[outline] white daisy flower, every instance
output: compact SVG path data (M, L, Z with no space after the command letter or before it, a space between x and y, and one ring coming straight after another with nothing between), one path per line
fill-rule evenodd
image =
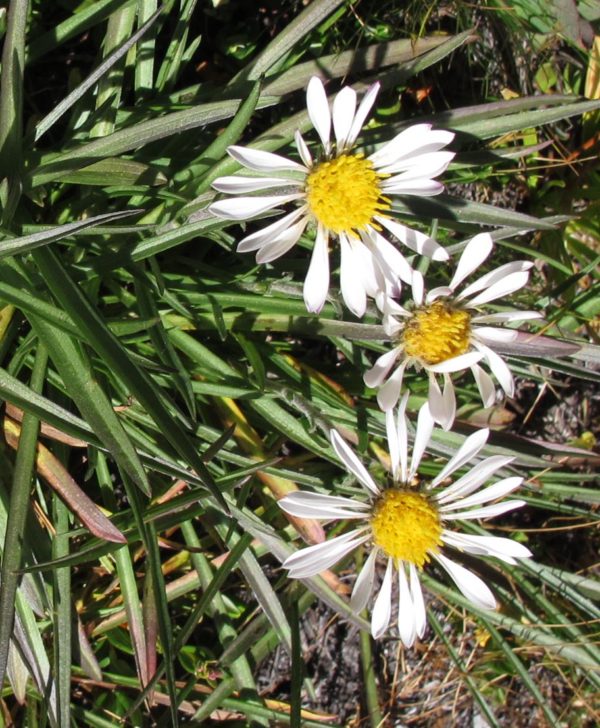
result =
M280 257L296 244L310 222L316 227L316 237L304 288L304 300L309 311L319 313L329 290L329 244L334 238L339 241L341 254L340 275L342 296L348 308L359 317L365 313L367 295L374 296L384 283L382 276L394 270L396 277L387 283L398 288L401 280L411 282L411 269L405 258L380 232L384 230L413 251L442 261L449 257L444 249L425 234L410 229L391 218L391 195L433 196L443 191L443 185L433 179L445 171L455 154L443 150L455 136L451 132L432 129L430 124L418 124L404 130L368 157L354 149L356 140L376 98L379 83L370 87L358 105L356 92L350 87L343 88L336 96L331 110L321 79L313 77L307 86L307 108L309 117L321 140L322 149L315 159L299 131L294 135L300 162L248 147L230 146L227 152L240 164L262 176L228 176L213 181L215 190L236 196L213 203L208 209L214 216L242 221L291 205L292 209L276 221L242 239L237 248L239 252L256 251L257 263L268 263ZM267 190L274 190L272 194L252 195Z
M498 455L485 458L451 484L440 487L453 473L477 456L487 441L489 430L479 430L468 437L456 453L434 479L414 487L420 461L430 438L434 424L427 403L420 410L410 466L408 459L407 421L405 415L407 395L402 400L396 419L391 411L385 413L393 479L392 485L381 488L374 480L352 450L334 429L330 435L332 446L345 467L364 487L367 498L363 500L300 491L284 496L278 503L288 514L300 517L333 520L341 519L357 521L357 528L322 543L299 550L282 563L293 579L313 576L329 568L357 547L366 544L370 553L355 582L351 597L351 607L358 613L367 605L375 582L377 561L385 562L384 576L372 609L371 630L376 639L386 631L392 618L392 586L394 577L398 582L397 622L401 641L408 647L426 631L426 612L418 573L432 560L445 571L467 599L479 608L492 609L497 605L493 595L484 580L446 555L446 547L478 556L492 556L510 564L532 554L525 546L507 538L467 534L449 529L451 521L489 518L525 505L521 500L496 501L517 488L522 483L522 477L507 477L481 488L499 470L514 459Z
M395 343L394 348L379 357L374 365L364 376L365 385L378 388L378 404L385 411L393 408L399 399L405 370L409 365L427 371L429 378L429 405L434 420L448 430L455 419L456 401L451 374L470 368L475 379L485 408L494 404L496 391L492 378L478 364L484 360L508 397L514 396L514 382L509 367L493 348L498 344L507 345L519 336L518 330L502 327L504 323L541 318L539 312L514 310L492 313L481 312L480 306L510 294L526 285L532 263L527 261L516 261L501 266L484 275L457 293L460 284L483 263L492 251L493 241L489 233L481 233L471 239L465 247L449 285L435 288L425 295L423 277L418 271L413 271L412 286L413 306L409 309L400 305L388 294L381 294L377 301L384 314L383 327ZM437 375L443 375L443 391L438 384ZM395 371L387 377L397 363Z

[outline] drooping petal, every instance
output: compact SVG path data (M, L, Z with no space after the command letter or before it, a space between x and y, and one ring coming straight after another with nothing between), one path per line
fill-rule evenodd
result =
M477 364L471 365L471 370L477 384L482 402L485 408L490 407L495 403L495 398L496 392L494 383L490 376Z
M229 194L244 194L271 188L290 186L291 182L285 179L270 177L225 176L219 178L212 183L212 187L217 191Z
M486 443L489 436L489 428L478 430L467 437L459 449L440 472L432 481L432 486L436 486L445 479L470 460L476 456Z
M351 595L350 604L352 610L359 614L366 606L373 589L375 574L375 568L378 552L375 547L369 555L357 578Z
M379 390L377 395L377 399L379 406L384 412L395 406L399 399L404 373L408 360L404 360L397 368L388 380Z
M364 244L369 244L374 254L377 258L386 277L393 282L395 288L388 295L399 295L401 287L397 280L410 284L412 280L412 268L404 256L388 241L375 230L369 230L368 239L363 238Z
M490 254L493 248L493 242L489 233L481 233L472 238L467 244L460 258L454 275L449 285L452 290L455 290L465 278L472 274L487 258Z
M405 483L408 481L408 438L407 425L406 410L409 394L407 390L402 397L397 411L396 424L396 430L398 441L401 481Z
M327 96L321 80L317 77L313 76L308 83L306 96L307 110L310 119L320 138L326 153L330 150L331 116Z
M340 275L340 283L343 300L350 311L360 318L365 314L367 300L365 288L362 284L362 272L359 260L352 245L345 236L341 233L339 237L341 254Z
M412 250L420 254L438 261L443 261L449 258L447 251L432 238L416 230L412 229L384 216L377 216L375 220L384 227L400 241Z
M366 386L373 388L380 386L397 360L401 353L401 349L395 347L379 357L376 361L374 366L364 374L363 379Z
M400 637L404 645L409 648L413 645L416 635L416 629L414 607L413 602L405 572L404 563L400 563L398 571L399 592L398 605L398 626Z
M357 479L367 490L376 495L379 495L379 489L371 476L354 452L337 431L332 429L330 433L330 439L332 446L339 458L345 466L347 470L353 474Z
M454 422L456 414L456 400L454 388L452 380L449 374L444 374L444 384L442 397L444 405L445 420L440 421L440 424L444 430L449 430Z
M360 103L357 111L354 117L350 131L347 138L347 147L351 147L355 142L372 107L380 88L379 81L368 88Z
M346 147L356 110L356 105L357 101L356 92L350 87L344 87L335 97L332 110L333 124L336 141L336 149L338 153Z
M261 214L276 207L301 198L302 193L296 193L287 195L243 197L237 197L221 200L210 205L208 211L215 216L227 219L239 221L244 221Z
M369 505L365 503L348 498L304 491L298 491L290 493L278 500L279 507L287 513L293 516L320 519L365 518L365 514L369 512Z
M227 150L231 157L247 168L260 172L272 173L276 172L293 171L300 171L306 173L307 169L302 165L285 157L269 152L248 147L236 146L229 146Z
M434 555L434 557L446 571L459 589L466 598L477 606L486 609L494 609L496 606L496 601L491 591L482 579L464 567L456 563L440 553Z
M282 567L289 570L289 578L303 578L315 575L329 568L367 539L364 529L350 532L321 543L301 549L290 556L283 562Z
M387 630L391 616L391 603L392 581L393 569L392 560L388 558L388 561L384 577L380 590L374 604L371 619L371 628L372 636L376 639L382 635Z
M295 209L291 212L267 226L245 237L238 243L237 252L243 253L255 251L277 239L279 235L293 225L297 220L305 214L306 207L300 207Z
M413 446L412 456L410 468L408 475L408 480L411 480L416 473L426 448L429 443L434 425L434 421L428 403L424 403L419 410L415 438Z
M323 227L319 224L309 267L305 280L303 290L304 299L307 310L312 313L319 313L325 302L329 288L330 275L329 270L328 237Z

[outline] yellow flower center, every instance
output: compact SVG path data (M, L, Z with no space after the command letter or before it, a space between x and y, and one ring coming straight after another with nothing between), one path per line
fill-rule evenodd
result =
M385 491L375 507L371 519L371 525L374 542L390 557L412 563L420 568L429 560L429 554L437 551L441 541L442 526L438 511L422 494L390 489Z
M336 158L322 162L308 175L306 182L306 197L311 212L324 227L337 234L342 233L352 235L373 223L374 216L390 208L390 200L381 194L380 183L383 177L376 172L372 163L361 155L342 155Z
M429 365L437 364L467 352L469 348L471 325L471 315L466 311L450 307L447 303L440 301L435 302L416 311L406 325L402 333L401 338L406 354L417 358Z

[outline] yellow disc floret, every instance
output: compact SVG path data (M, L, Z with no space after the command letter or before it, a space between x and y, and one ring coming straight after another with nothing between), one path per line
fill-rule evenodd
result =
M441 301L436 301L430 305L418 309L408 321L401 336L405 352L408 356L415 357L426 364L434 365L465 353L469 350L471 326L471 315L466 311L454 308Z
M429 554L436 552L441 542L442 527L438 511L427 498L420 494L407 491L390 489L383 492L373 511L371 518L371 526L374 543L378 546L390 557L411 563L420 568L429 560Z
M383 177L376 172L372 163L361 155L342 155L336 158L321 163L308 174L306 182L306 196L309 208L316 219L326 228L334 233L344 233L354 235L373 222L374 216L390 208L390 201L381 194L380 183Z

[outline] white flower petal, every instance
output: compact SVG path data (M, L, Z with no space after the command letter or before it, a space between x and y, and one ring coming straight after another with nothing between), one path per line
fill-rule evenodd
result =
M357 578L351 595L350 604L351 608L354 612L359 613L366 607L373 588L375 573L375 569L378 550L374 548L369 555Z
M513 491L519 487L523 481L522 477L515 476L503 479L484 489L468 497L461 497L454 501L440 508L440 512L447 514L453 510L470 507L498 499Z
M400 394L404 373L408 359L400 364L396 370L388 380L379 390L377 395L377 399L380 409L385 412L389 409L394 407L398 401Z
M398 607L398 626L400 637L404 645L409 648L413 645L416 635L416 629L414 607L405 572L404 563L400 563L398 571L399 590Z
M434 422L439 423L447 421L447 414L445 410L444 403L441 390L434 374L429 372L428 403L430 412Z
M436 496L436 499L439 504L449 503L457 500L457 507L461 507L462 502L462 498L477 489L499 470L514 461L514 457L510 456L497 455L493 455L479 462L463 476L450 485Z
M293 516L320 519L364 518L369 509L368 504L347 498L303 491L298 491L289 494L278 500L279 507L287 513Z
M398 183L403 183L409 180L424 179L436 177L445 171L454 157L454 153L450 152L433 152L431 153L421 154L414 158L399 160L390 164L378 167L379 174L390 174L391 176L383 182L382 187L384 191L394 187Z
M319 224L309 267L305 280L303 288L303 294L306 307L309 312L314 313L319 313L324 305L329 288L329 282L330 278L329 271L328 237L323 227Z
M477 384L482 402L485 408L490 407L495 403L495 398L496 392L494 383L490 376L477 364L471 365L471 370Z
M369 537L361 531L352 531L319 544L304 548L291 555L283 562L282 567L289 570L289 578L303 578L316 575L332 566Z
M508 295L521 288L526 285L530 274L526 271L509 274L503 279L497 282L479 294L469 301L469 306L477 306Z
M229 146L227 150L231 157L247 168L252 169L255 171L268 173L290 171L300 171L306 173L307 169L302 165L294 161L279 155L269 152L248 147L237 146Z
M521 500L512 500L496 504L481 507L481 508L453 513L451 518L458 520L468 520L483 519L497 516L518 508L523 507L526 503Z
M286 253L296 244L303 233L308 220L304 218L290 227L279 235L276 239L262 246L258 251L256 255L256 262L260 264L266 264L278 258Z
M409 564L410 580L410 588L412 596L415 623L417 636L421 639L425 632L427 622L426 611L421 586L416 567L412 563Z
M396 430L398 442L401 481L405 484L408 480L408 439L407 426L406 409L409 393L407 390L402 397L397 411L396 424Z
M525 546L511 539L498 537L466 534L447 531L443 530L442 539L444 543L460 550L474 555L485 556L491 556L512 564L516 563L515 559L520 558L527 558L532 555L530 550Z
M416 473L426 448L429 443L434 425L434 421L428 403L421 406L419 411L415 437L413 447L410 469L408 475L408 480L411 480Z
M372 107L380 88L379 81L368 88L360 103L357 111L354 117L350 131L347 138L347 147L353 146Z
M442 286L431 289L426 295L425 300L426 304L432 303L436 300L441 297L447 297L451 296L453 292L451 288L447 286Z
M386 228L390 232L400 241L412 250L420 254L439 261L447 260L449 256L445 249L433 239L423 233L412 229L384 216L377 216L376 221Z
M425 197L438 195L443 192L444 188L443 184L434 180L424 179L415 179L413 180L399 181L392 185L390 184L384 188L385 194L406 195L416 195Z
M344 87L335 97L332 110L333 124L336 141L336 149L338 153L346 147L356 110L356 105L357 101L356 92L350 87Z
M388 409L385 413L386 428L387 440L390 458L391 469L394 480L398 480L400 461L398 432L396 425L396 420L393 409ZM404 478L400 478L404 481Z
M456 414L456 399L453 384L449 374L444 374L444 385L442 397L444 406L445 419L440 421L440 424L444 430L448 430L452 427Z
M373 388L380 386L397 360L401 353L401 349L395 347L379 357L376 361L374 366L364 374L363 379L366 386Z
M286 215L267 226L245 237L238 243L237 252L244 253L254 251L274 241L297 220L305 214L305 207L299 207Z
M454 133L441 130L432 131L430 124L416 124L402 131L373 154L369 158L377 168L382 165L389 165L401 159L412 159L422 154L426 154L440 150L454 139Z
M497 282L502 280L516 272L522 272L530 270L532 262L520 260L505 264L497 268L482 276L469 285L457 295L456 300L462 300L469 297L478 292L490 287Z
M534 311L528 311L512 310L510 311L487 314L476 315L472 317L472 322L476 324L483 323L501 323L517 321L521 321L544 318L542 313Z
M366 308L366 292L362 282L362 273L359 256L355 255L355 251L354 247L348 240L345 235L341 234L339 238L341 253L340 276L340 283L343 300L350 311L360 318L364 315ZM357 244L362 246L362 242Z
M515 341L518 337L518 330L495 327L478 326L473 328L473 335L477 338L482 339L485 343L489 342L493 344L497 342L502 343L509 343Z
M467 277L473 273L487 258L490 254L493 248L493 242L490 233L481 233L472 238L467 244L460 258L454 275L449 285L452 290L455 290L458 285Z
M309 117L321 140L326 153L330 150L330 145L331 117L327 96L321 80L314 75L310 80L307 89L306 98L307 110Z
M424 280L422 275L419 271L415 270L413 272L411 287L412 287L412 295L414 303L418 306L421 306L423 302L424 288Z
M500 384L506 395L509 397L514 397L514 382L512 374L508 366L504 361L493 349L476 341L477 348L483 353L492 372Z
M313 164L312 156L308 147L300 131L296 129L295 136L295 143L299 154L307 169L311 168Z
M446 360L437 364L427 366L428 371L436 373L451 373L463 370L468 368L479 361L483 358L483 354L478 351L471 351Z
M354 452L337 431L332 429L330 433L330 439L332 446L339 458L345 466L348 471L352 473L365 488L372 493L379 495L380 491L373 479Z
M388 559L385 575L379 592L374 604L371 619L371 628L372 636L376 639L382 635L387 629L390 621L391 613L392 572L393 574L392 560Z
M435 487L441 482L470 460L476 456L486 443L489 436L489 429L485 429L477 430L468 437L466 439L459 449L446 465L432 481L431 485Z
M222 218L239 221L245 221L250 218L257 216L273 208L301 198L303 196L300 192L295 194L272 196L236 197L228 199L221 200L210 205L208 209L209 213Z
M392 295L399 295L401 287L397 280L410 284L412 280L412 268L404 256L388 241L375 230L370 230L368 238L385 275L389 279L398 287L392 293Z
M212 187L217 191L229 194L244 194L271 188L290 186L290 180L268 177L223 176L217 179L212 183Z
M438 553L433 556L446 571L459 589L466 598L477 606L486 609L494 609L496 606L496 601L492 593L489 588L482 579L462 566L454 562L442 554Z

